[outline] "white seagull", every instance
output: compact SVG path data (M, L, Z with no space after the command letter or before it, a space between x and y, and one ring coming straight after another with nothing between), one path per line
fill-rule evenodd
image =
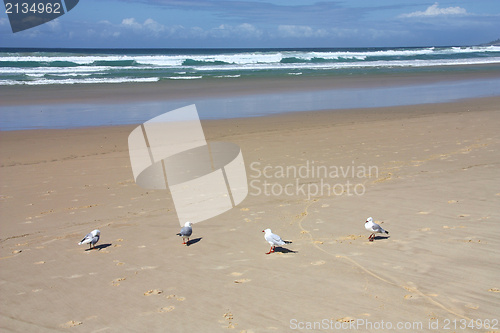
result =
M281 238L281 237L271 232L271 229L264 229L266 230L261 231L265 233L264 237L267 242L271 245L271 249L265 254L268 254L273 253L276 245L280 246L285 244L285 243Z
M383 229L381 226L374 222L372 217L370 217L366 220L365 224L365 228L369 231L373 233L368 238L371 242L373 241L375 237L375 233L382 233L389 234L389 232Z
M99 241L100 235L100 231L96 229L86 235L78 244L79 245L85 244L89 243L89 249L96 246L94 245Z
M176 234L180 236L181 236L183 240L183 244L188 244L189 242L189 238L192 234L192 223L190 222L186 222L184 225L184 227L182 227L180 233ZM187 243L186 241L187 238Z

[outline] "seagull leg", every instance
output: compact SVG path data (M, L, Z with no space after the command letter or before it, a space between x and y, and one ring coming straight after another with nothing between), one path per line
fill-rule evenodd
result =
M269 252L265 253L267 254L271 254L269 253L273 252L273 248L271 245L271 250L270 248Z
M369 241L372 242L373 242L374 238L374 233L372 233L369 237Z

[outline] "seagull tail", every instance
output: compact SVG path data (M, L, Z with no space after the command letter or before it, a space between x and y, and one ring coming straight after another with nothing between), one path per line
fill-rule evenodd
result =
M79 242L78 245L82 245L82 242Z
M384 230L386 234L388 234L390 233L386 230Z
M178 233L175 235L182 236L181 233Z

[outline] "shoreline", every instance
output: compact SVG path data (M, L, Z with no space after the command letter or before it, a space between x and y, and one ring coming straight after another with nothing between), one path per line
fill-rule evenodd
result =
M500 96L489 96L491 97L467 98L453 101L434 103L428 103L380 107L358 108L330 109L303 111L288 111L263 115L251 116L243 116L227 118L211 119L201 119L202 124L226 124L230 126L234 122L238 123L242 121L251 124L261 124L263 119L265 124L270 124L274 126L280 123L292 123L296 122L303 117L311 119L320 119L334 116L343 123L353 121L363 122L372 120L382 116L386 119L393 119L419 117L429 115L435 113L434 109L439 109L439 114L446 113L460 113L467 112L471 110L480 111L485 108L488 109L500 104ZM79 126L56 128L37 128L5 130L0 130L0 135L15 132L22 136L25 133L33 133L37 132L44 133L53 131L57 132L68 131L83 131L97 129L128 128L131 129L141 124L141 122L131 124L127 124ZM481 108L476 106L481 104Z
M168 80L151 83L87 84L39 86L3 86L0 90L0 106L48 104L83 103L95 102L100 103L111 103L137 101L163 101L194 98L205 98L239 96L245 96L259 94L345 89L409 86L446 82L500 78L500 65L487 65L463 66L463 71L447 72L440 72L438 68L432 68L432 72L404 73L382 73L343 75L337 76L333 75L316 77L302 76L296 76L265 78L230 78L191 80Z
M439 109L439 113L458 113L467 112L471 110L479 111L483 108L490 108L500 104L500 96L488 96L490 97L468 98L453 101L433 103L427 103L381 107L330 109L303 111L288 111L262 115L212 119L201 119L202 124L222 124L226 123L230 126L232 122L238 122L243 121L249 124L260 124L264 118L266 124L276 125L283 122L288 123L292 123L303 117L319 119L334 116L342 122L347 122L356 120L361 122L370 121L381 116L392 117L395 119L417 117L433 114L435 108ZM126 124L79 126L55 128L39 128L4 130L0 130L0 135L15 132L20 134L25 133L59 131L70 131L74 130L81 131L96 129L129 128L133 128L140 125L141 121L133 124ZM483 106L479 109L477 105Z
M383 107L304 111L296 111L253 117L244 117L221 119L200 119L207 141L221 140L227 136L237 136L242 133L241 126L251 133L268 132L275 132L282 127L290 131L302 131L318 127L318 128L354 125L359 126L375 122L406 120L423 118L433 116L461 115L471 113L492 112L500 103L500 96L461 100L452 102ZM28 129L5 131L0 131L0 136L2 143L0 156L16 155L22 158L18 161L14 161L8 158L0 166L10 166L25 162L36 163L45 160L46 149L43 149L47 140L56 143L60 137L69 137L82 138L87 136L98 137L115 137L120 133L123 138L127 138L129 133L141 123L136 124L87 126L68 128ZM114 140L106 143L101 153L109 153L120 147L119 151L127 151L127 142ZM85 148L88 142L78 140L74 144L73 150L80 150L90 155L89 149ZM71 158L64 150L59 153L57 145L50 148L51 154L58 155L58 159ZM22 148L13 143L23 142ZM223 128L229 128L228 133L224 133ZM17 151L8 148L12 145ZM95 149L95 145L91 145L91 149Z

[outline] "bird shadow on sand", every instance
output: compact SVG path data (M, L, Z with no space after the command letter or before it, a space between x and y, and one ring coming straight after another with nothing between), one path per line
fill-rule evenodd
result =
M374 240L385 240L390 238L390 236L376 236L375 235Z
M197 243L202 240L202 237L194 239L188 241L186 245L189 246Z
M276 248L275 246L274 252L287 253L298 253L298 251L294 251L284 247L281 247L277 246Z
M87 251L96 250L101 251L99 250L104 249L112 245L111 243L106 243L108 244L104 244L96 245L95 247L88 249L84 250Z

